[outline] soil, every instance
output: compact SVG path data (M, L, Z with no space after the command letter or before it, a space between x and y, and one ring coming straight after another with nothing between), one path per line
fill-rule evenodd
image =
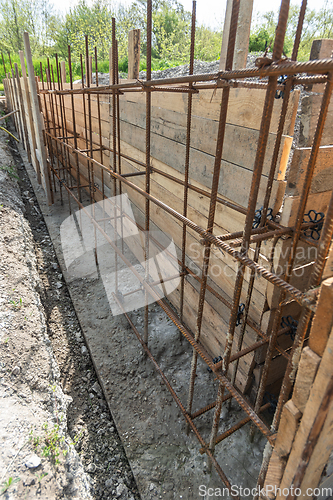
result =
M21 158L17 153L15 141L0 131L0 186L1 254L0 337L0 382L2 414L0 421L1 449L1 490L7 499L28 498L49 498L140 499L138 491L120 439L97 379L93 365L46 226ZM35 460L30 469L26 464Z

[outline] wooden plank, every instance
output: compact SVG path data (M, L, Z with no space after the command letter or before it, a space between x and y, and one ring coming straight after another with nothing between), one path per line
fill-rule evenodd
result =
M330 332L333 326L333 278L329 278L322 283L320 294L318 300L317 307L309 339L309 346L318 356L322 356L324 352Z
M321 360L321 357L313 351L307 346L303 350L301 356L294 387L292 398L292 400L296 407L303 413L305 406L307 402L314 379L317 372L318 367Z
M283 377L286 369L287 363L287 359L280 355L272 359L270 370L268 374L267 381L267 387ZM260 364L253 371L255 379L255 386L259 388L260 377L261 379L261 374L264 364Z
M331 387L333 376L333 330L331 330L327 345L325 350L307 402L304 411L286 467L281 483L281 488L289 488L293 483L295 474L303 459L303 451L308 442L311 431L315 423L322 404L327 396L327 391ZM332 398L329 413L321 432L320 437L321 448L312 454L302 485L302 498L311 498L305 492L305 488L308 483L312 488L316 487L320 479L323 468L327 460L333 445L333 437L332 433L333 429L333 401ZM317 327L313 324L311 330ZM310 477L312 484L309 484ZM281 496L276 497L281 499Z
M283 459L273 450L268 467L264 485L264 488L267 492L266 497L270 500L275 500L276 497L275 492L279 488L281 481L286 462L287 461Z
M311 185L310 193L318 193L331 190L333 189L333 171L332 167L333 159L333 146L321 146L319 150L314 172L313 179ZM293 157L288 176L287 193L288 195L297 196L301 194L304 183L305 174L310 156L311 148L296 148L294 152Z
M331 244L330 250L326 262L323 274L323 279L326 279L333 276L333 244Z
M259 135L259 131L239 126L226 124L225 138L222 159L228 162L253 171ZM155 134L185 145L186 141L186 115L181 113L163 109L153 106L151 123L152 141L154 140ZM194 116L191 125L191 148L190 159L193 154L193 148L215 157L218 126L218 122L209 119ZM136 147L138 146L129 140L128 127L135 126L145 130L146 109L145 104L132 102L121 99L120 104L121 130L125 121L126 141ZM278 167L275 179L284 180L286 168L292 141L291 137L284 136L278 160ZM268 141L263 169L263 175L268 175L271 163L276 135L270 133ZM137 134L134 127L132 134Z
M42 183L48 204L52 205L47 162L43 134L43 126L39 106L36 84L35 83L34 72L28 32L24 32L24 43L27 60L31 97L32 112L36 130L36 138L37 148L40 154L40 162Z
M333 47L333 40L331 39L315 39L317 40L313 40L311 48L310 56L310 60L319 59L331 58L332 57Z
M249 199L249 187L251 184L252 172L246 169L222 160L221 167L221 171L218 190L219 194L243 207L247 208ZM184 174L185 146L169 139L151 133L151 156L168 165ZM191 154L190 178L200 182L211 190L213 168L214 164L214 156L192 149ZM145 131L138 127L134 127L130 124L122 123L122 133L126 138L126 142L145 153ZM267 178L262 176L260 184L257 207L262 206L265 195L267 183ZM274 181L273 185L271 198L273 207L274 208L276 197L279 187L279 181Z
M306 493L309 488L319 487L322 476L323 471L328 461L333 449L333 402L331 398L331 403L324 424L322 428L317 442L314 448L305 473L301 486L301 491ZM306 497L303 493L303 498L307 498Z
M289 279L290 284L298 289L303 292L307 291L308 287L308 283L313 267L313 263L310 263L293 269L290 280ZM267 302L270 309L274 309L278 306L280 293L280 289L276 286L269 282L267 285L266 294ZM284 277L283 265L287 260L281 261L281 266L277 272L280 277Z
M232 258L226 254L224 255L218 250L213 248L211 254L210 276L226 293L230 297L232 297L235 277L238 267L238 263ZM151 206L151 219L159 228L168 234L173 237L176 245L181 249L182 225L178 221L171 216L166 216L161 209L152 203ZM196 232L188 229L186 252L189 257L196 265L200 270L203 260L203 246L199 244L199 238ZM261 314L265 301L265 297L263 293L267 284L268 283L259 276L255 283L252 306L256 309L255 320L257 321ZM151 191L152 195L168 203L172 208L179 209L180 201L172 193L167 191L160 185L152 181L151 184ZM142 211L144 207L144 198L139 194L129 188L124 187L130 198ZM144 179L141 177L137 177L134 183L144 189ZM196 219L193 209L189 206L189 215ZM245 282L249 279L248 271L245 276ZM126 163L123 162L124 173ZM243 288L245 293L246 287Z
M217 206L215 219L217 224L227 232L238 231L243 230L245 219L245 215L229 208L224 205L218 203ZM196 192L189 190L189 204L197 210L208 217L209 203L209 198ZM157 179L158 182L181 199L183 196L183 186L157 173L153 172L152 177ZM183 181L184 175L168 165L160 161L155 158L151 158L151 165L156 168ZM143 163L145 159L145 153L129 145L123 141L121 141L121 151L131 157L136 158ZM192 179L190 180L191 184L208 192L208 189L201 183Z
M322 94L312 94L306 95L302 98L302 108L300 118L300 128L299 147L310 147L312 144L315 132L320 110L322 98ZM331 145L332 141L333 113L333 101L330 102L321 140L321 146Z
M299 196L287 196L284 201L283 211L282 212L280 221L281 225L291 227L295 225L296 221L299 203ZM325 212L326 214L331 194L330 190L320 193L314 193L309 195L306 206L305 213L307 213L310 209L314 209L318 212Z
M7 79L9 86L10 93L11 111L17 110L18 108L16 104L15 99L14 86L13 79L10 73L7 74ZM16 112L12 117L13 119L14 126L17 133L19 134L19 120Z
M19 100L17 84L15 75L14 70L13 68L12 70L12 80L13 96L15 109L19 110L19 113L15 114L17 121L17 131L20 139L23 144L24 144L24 137L22 120L22 116L20 112L20 107Z
M18 66L16 62L13 67L15 67L16 81L18 93L19 103L21 118L23 133L24 142L24 146L27 152L28 157L28 161L31 162L30 146L29 143L27 127L26 119L26 115L24 105L20 79L19 75Z
M61 61L60 65L61 67L60 75L62 84L65 84L66 82L66 65L65 61Z
M140 29L134 29L129 31L128 36L128 79L135 79L139 78L140 54Z
M256 130L260 130L261 120L262 116L266 90L262 89L232 88L230 90L229 103L227 115L227 123L249 128ZM217 121L219 121L220 107L222 95L222 89L213 90L202 90L197 94L193 94L193 106L192 115ZM187 111L187 95L179 93L158 92L152 95L152 106L156 106L160 108L178 112L186 115ZM285 125L283 131L285 135L293 135L298 103L300 92L295 90L290 97L290 101L287 112ZM270 133L276 133L281 111L282 104L280 99L275 99L270 127ZM145 103L145 93L136 92L125 98L133 102Z
M232 0L227 0L226 6L224 23L223 28L223 32L221 50L220 55L219 70L224 71L226 68L227 49L228 47L230 29L230 25L232 12L232 4L233 4Z
M274 448L275 453L280 457L283 458L288 456L291 450L294 439L296 434L300 419L302 415L301 411L297 407L292 400L289 400L284 406L281 414L281 418Z

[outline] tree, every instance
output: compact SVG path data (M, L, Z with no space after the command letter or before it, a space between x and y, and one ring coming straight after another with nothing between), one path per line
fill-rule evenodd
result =
M220 57L222 38L222 30L219 31L213 30L202 25L196 29L195 48L195 58L200 60L207 61L212 61L216 60Z
M67 59L67 46L70 44L74 60L78 60L81 54L86 55L85 36L88 35L89 47L90 54L92 54L95 46L98 48L99 58L104 59L108 58L109 48L112 42L112 20L113 14L110 3L106 0L94 0L90 7L85 0L80 0L78 4L71 8L69 12L64 18L62 24L60 25L55 37L56 43L55 49L63 58Z
M319 11L311 9L307 9L305 16L300 44L298 54L298 60L305 60L309 59L312 41L317 38L329 38L333 36L333 4L327 0L324 5ZM270 11L259 17L250 35L249 52L264 51L266 45L273 47L275 35L275 29L278 19L278 12ZM296 5L291 5L289 11L288 22L284 45L284 55L290 57L292 52L298 21L300 7Z
M47 0L0 0L1 9L0 28L0 43L2 51L16 53L24 48L23 39L23 35L24 31L29 31L31 47L33 55L47 54L48 50L54 43L52 35L53 31L51 27L55 21L55 17L52 11L52 7Z

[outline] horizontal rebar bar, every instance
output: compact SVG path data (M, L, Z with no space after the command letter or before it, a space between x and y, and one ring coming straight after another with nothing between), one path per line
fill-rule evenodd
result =
M218 436L217 436L216 440L216 444L220 443L220 442L229 437L235 432L252 420L248 417L247 417L237 423L226 431ZM259 413L261 413L266 410L271 406L271 403L267 403L261 407L259 411ZM202 447L199 451L201 455L202 454L206 453L206 451L207 447Z
M137 329L131 320L129 316L122 306L121 302L118 299L114 293L114 299L115 299L129 323L144 350L152 362L154 367L161 377L164 383L187 421L199 442L202 446L206 446L204 440L200 434L193 421L191 417L186 411L181 401L173 389L170 383L162 370L153 356L151 352L142 338ZM229 490L231 495L236 499L238 499L237 495L233 494L230 483L229 482L218 463L212 452L207 448L206 453L212 461L216 470L224 483Z
M308 300L305 294L276 275L255 262L248 257L246 257L239 252L235 250L229 245L221 241L215 236L209 233L189 219L185 217L172 208L167 205L163 202L154 197L119 174L111 170L96 160L81 152L65 142L61 142L65 147L69 148L73 151L81 154L90 161L109 173L113 178L120 180L128 186L139 193L147 199L151 201L158 206L162 208L171 215L185 224L217 247L225 251L230 255L249 268L254 270L262 277L270 282L274 285L282 288L285 292L290 294L296 301L302 305L308 305ZM53 139L58 140L57 138L45 131L46 134L50 135Z
M228 80L257 77L261 78L271 76L288 75L292 75L296 73L306 73L315 74L326 73L333 70L333 62L331 58L319 60L313 60L302 62L285 61L281 62L274 62L261 68L243 69L227 71L222 71L209 74L191 75L179 77L155 80L150 80L142 82L121 83L113 85L94 87L88 87L77 89L58 90L48 89L40 90L40 93L71 94L99 93L103 91L109 90L114 93L114 90L130 88L136 88L141 87L143 91L157 85L161 86L175 84L190 83L217 80Z

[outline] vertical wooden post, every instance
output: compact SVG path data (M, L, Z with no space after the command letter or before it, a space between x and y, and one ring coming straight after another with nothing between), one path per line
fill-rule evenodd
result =
M63 84L66 83L66 65L65 61L61 61L60 66L61 64L61 81Z
M86 85L88 80L87 75L89 75L89 84L91 87L92 81L92 56L85 56L85 79L86 77L85 83Z
M13 111L17 109L15 106L14 96L13 91L13 85L12 78L10 73L8 73L7 76L7 80L9 88L10 100L10 111ZM15 114L13 116L14 126L16 131L18 131L17 117L15 112Z
M129 31L128 42L128 79L135 79L139 78L140 56L140 29L134 29Z
M37 146L32 113L31 99L30 98L29 87L23 51L19 51L19 54L21 67L23 83L24 94L23 98L26 104L26 109L28 118L27 125L28 131L28 135L30 143L31 159L37 174L37 178L39 183L41 183L41 179L40 168L36 153Z
M24 36L24 41L27 63L28 69L28 73L31 95L32 112L35 126L36 134L37 151L39 152L39 156L41 173L41 177L42 183L46 196L49 205L51 205L51 195L46 153L43 136L43 125L39 105L33 65L29 38L29 34L25 31Z
M317 40L313 40L310 53L310 60L313 60L331 58L333 55L333 39L318 39ZM323 93L326 84L315 84L307 86L306 90L312 90L319 93Z
M92 85L92 73L93 75L92 70L92 56L89 56L89 65L88 63L89 71L89 75L90 85Z
M9 112L13 111L13 103L12 98L11 87L9 79L9 73L7 73L6 76L7 89L8 89L7 105Z
M233 69L238 69L245 68L247 60L249 40L253 6L253 0L240 0L239 9L239 13L235 46L235 50L233 64ZM219 69L224 71L225 67L226 59L229 36L231 19L232 6L233 0L228 0L226 9L225 22L224 21L223 35L220 60Z
M12 68L11 72L10 79L12 94L12 99L13 109L17 110L18 109L19 109L16 96L16 90L14 76L14 71ZM15 113L14 117L15 127L20 139L21 141L22 139L20 124L20 119L17 113Z
M112 83L113 70L112 47L110 47L109 50L109 85L113 84Z
M233 0L227 0L225 16L223 31L222 42L220 58L219 66L219 70L225 70L228 42L229 38L230 26L231 18L232 6Z
M27 130L26 115L25 110L22 93L21 84L19 73L19 71L17 63L14 63L15 72L16 76L16 80L18 95L18 101L21 117L22 131L23 133L24 145L27 152L29 162L31 162L30 147L29 143Z

